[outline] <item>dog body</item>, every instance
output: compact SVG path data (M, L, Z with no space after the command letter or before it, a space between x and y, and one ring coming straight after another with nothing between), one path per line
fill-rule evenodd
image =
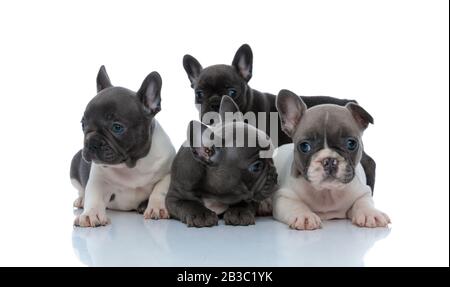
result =
M282 90L277 98L277 105L282 123L283 131L292 138L294 143L281 147L276 151L274 159L280 179L280 189L275 193L273 201L273 214L276 219L287 224L293 229L315 229L321 227L321 220L339 218L350 218L356 225L369 227L386 226L390 221L387 215L375 209L371 193L371 188L367 184L366 175L361 164L361 160L363 153L362 135L369 123L373 123L372 117L357 104L349 103L345 107L334 105L319 105L308 109L299 97L286 90Z
M84 148L77 153L72 160L70 176L73 184L79 192L79 196L74 203L75 207L84 208L83 213L75 219L75 225L86 227L93 227L108 224L105 208L121 210L137 210L144 213L145 218L168 218L168 213L165 207L165 196L169 186L171 164L175 155L175 150L168 136L154 117L160 109L160 99L161 79L156 72L151 73L144 82L139 91L135 93L127 89L112 86L103 66L97 78L98 94L88 105L84 114L82 122L85 136Z
M210 128L203 124L194 121L190 123L187 143L180 148L175 159L172 167L170 188L166 200L166 204L171 216L180 220L190 226L201 227L217 225L219 215L223 213L225 223L232 225L245 225L254 224L256 211L260 202L270 197L276 189L277 176L271 155L273 145L265 133L245 123L241 119L236 122L225 122ZM235 113L238 109L234 102L228 97L223 97L221 105L221 120L225 111ZM238 137L239 133L247 140L252 136L256 145L249 144L250 140L239 143ZM268 148L267 157L261 157L262 148Z

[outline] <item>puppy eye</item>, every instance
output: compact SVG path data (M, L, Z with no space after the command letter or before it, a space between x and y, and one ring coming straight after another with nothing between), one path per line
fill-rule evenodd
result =
M248 170L252 173L259 173L264 167L264 162L260 160L257 161L251 164L248 168Z
M82 130L86 129L85 128L85 123L83 119L81 122Z
M229 88L227 94L229 96L232 98L233 98L237 95L237 91L233 88Z
M203 91L199 90L198 89L195 93L196 97L196 101L199 102L201 102L203 99Z
M299 143L297 147L299 151L303 153L307 153L311 151L312 147L310 143L306 141L302 141L304 142Z
M350 138L346 140L346 147L349 151L353 151L357 149L358 145L358 144L357 140L353 139L354 138Z
M125 129L124 126L118 123L113 123L111 128L112 132L116 134L117 135L119 135L123 133Z

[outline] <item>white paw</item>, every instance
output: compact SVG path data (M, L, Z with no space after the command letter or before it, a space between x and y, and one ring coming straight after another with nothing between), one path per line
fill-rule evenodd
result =
M368 227L372 228L379 227L386 227L391 221L389 217L384 213L376 209L362 209L354 212L354 214L352 218L352 223L360 227Z
M92 208L92 209L84 211L81 215L77 216L74 222L75 227L76 226L85 227L92 227L103 226L109 224L110 222L109 218L106 216L106 212L107 211L96 208Z
M290 219L289 227L293 229L302 230L312 230L316 229L321 228L321 221L320 217L316 214L312 212L305 212L307 213L302 213L296 216L291 220Z
M79 197L74 201L73 206L77 208L83 208L84 203L84 199L83 197Z
M147 219L169 219L169 214L165 206L165 201L163 200L157 200L150 198L149 203L144 213L144 218Z

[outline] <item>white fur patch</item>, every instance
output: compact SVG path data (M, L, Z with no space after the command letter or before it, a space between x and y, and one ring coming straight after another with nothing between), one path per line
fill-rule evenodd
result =
M361 164L358 164L355 170L355 176L353 180L347 184L335 185L319 185L313 184L301 176L296 178L292 176L292 172L289 168L293 165L294 144L289 144L281 147L276 150L274 160L279 176L280 189L275 194L273 198L273 214L276 219L287 224L293 228L298 229L315 229L320 227L320 222L317 217L323 220L337 218L352 218L357 225L370 227L385 226L389 221L387 215L375 209L373 205L370 187L366 185L366 178ZM333 151L326 150L317 154L315 160L332 156L336 157ZM315 163L312 176L317 180L321 178L320 170ZM377 223L374 226L373 219Z

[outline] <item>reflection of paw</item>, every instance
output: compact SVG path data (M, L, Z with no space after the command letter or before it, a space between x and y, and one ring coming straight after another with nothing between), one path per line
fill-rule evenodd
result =
M379 227L386 227L390 222L391 224L390 218L384 213L376 209L363 209L355 211L355 212L352 218L352 223L360 227L368 227L372 228Z
M74 201L73 206L77 208L83 208L84 203L84 199L83 197L79 197Z
M165 206L165 202L164 198L162 199L156 199L152 197L150 197L148 206L145 210L144 214L144 218L147 219L168 219L169 217L169 213L166 208Z
M225 211L223 218L226 225L241 225L245 226L250 225L254 225L255 223L255 216L253 212L248 208L242 208L232 207Z
M110 223L110 221L106 215L106 214L105 210L101 210L97 208L92 208L91 210L85 211L80 215L75 218L74 224L75 226L86 227L93 227L102 226L106 225Z
M256 213L257 216L271 216L273 207L272 206L272 199L270 198L268 198L258 203L258 205Z
M300 230L312 230L317 229L321 227L321 221L320 217L316 214L312 212L306 212L294 217L293 220L290 221L289 226L290 228Z
M188 227L209 227L213 226L218 225L218 217L216 213L208 209L204 208L201 210L190 213L184 215L181 220L184 223L188 225Z

